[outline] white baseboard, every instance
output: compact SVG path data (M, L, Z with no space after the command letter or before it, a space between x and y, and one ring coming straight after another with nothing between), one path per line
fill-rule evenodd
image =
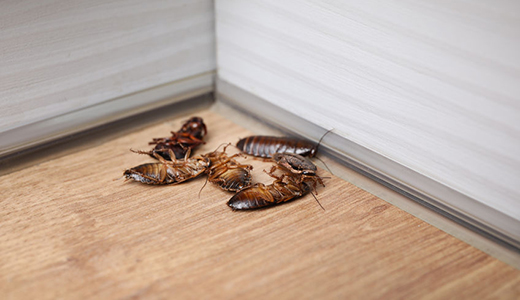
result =
M520 252L520 221L444 185L430 178L351 141L347 138L331 132L323 140L320 150L329 154L339 159L348 166L382 184L420 203L465 226L515 250ZM275 126L291 134L300 136L310 140L317 141L330 128L322 128L272 104L234 85L217 78L217 92L218 100L223 102Z

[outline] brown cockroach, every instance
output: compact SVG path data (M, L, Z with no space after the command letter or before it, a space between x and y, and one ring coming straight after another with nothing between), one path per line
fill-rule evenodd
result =
M260 183L248 188L241 190L230 199L227 204L234 210L244 210L255 209L274 205L298 198L313 190L316 191L317 183L324 185L322 179L316 173L317 167L309 160L297 154L277 153L276 158L277 165L273 166L267 174L276 179L272 184L266 185ZM280 177L274 174L277 169L281 170L283 173Z
M268 158L272 157L274 153L291 153L309 157L314 157L321 142L324 136L328 134L331 130L328 130L320 139L318 143L316 144L310 141L293 137L259 136L261 135L247 137L239 140L236 145L239 150L246 154L258 157Z
M206 172L208 175L208 180L212 183L227 191L237 191L250 186L252 180L251 171L253 167L251 165L241 164L234 158L241 155L239 153L229 156L225 152L229 144L224 147L223 152L215 151L211 152L202 156L210 160L210 164L208 169Z
M171 159L169 150L172 150L175 155L175 158L180 159L185 157L188 150L191 150L200 145L205 143L202 139L207 133L207 129L201 117L193 117L184 123L180 130L176 132L171 132L172 136L167 138L155 138L148 144L156 146L147 153L152 157L156 158L155 153L168 160Z
M155 163L146 163L124 171L124 175L127 179L131 179L145 184L154 185L177 184L197 177L202 174L208 169L210 162L208 158L200 156L189 158L189 151L183 160L176 160L174 152L170 148L169 152L170 162L155 152L155 157L160 161ZM147 152L135 151L141 154L148 154Z
M310 186L305 182L299 182L290 176L286 176L281 179L277 179L271 185L265 185L261 183L257 183L251 187L241 190L230 199L227 204L234 210L247 210L261 208L285 202L302 196L311 190Z

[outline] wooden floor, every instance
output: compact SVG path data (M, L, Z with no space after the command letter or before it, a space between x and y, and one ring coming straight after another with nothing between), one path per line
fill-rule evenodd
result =
M167 136L171 130L177 130L189 114L117 138L69 155L61 157L0 177L0 299L178 299L182 298L201 299L287 298L298 299L394 299L398 298L469 299L520 299L520 271L455 238L361 189L322 170L319 174L326 177L326 187L318 189L318 199L326 210L322 210L311 195L289 203L268 209L248 212L234 212L225 204L232 195L209 184L198 194L206 179L201 178L175 186L148 186L133 182L125 182L121 177L123 170L153 160L147 156L134 154L129 149L149 149L148 142L153 137ZM251 133L211 110L197 112L208 125L207 143L197 153L210 152L222 143L234 142ZM261 171L270 167L270 163L248 159L254 166L255 181L268 183L271 179Z

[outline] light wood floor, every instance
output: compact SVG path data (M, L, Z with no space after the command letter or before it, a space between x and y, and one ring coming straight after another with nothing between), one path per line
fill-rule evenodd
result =
M166 136L192 114L187 114L56 159L40 163L0 177L0 299L120 299L170 299L259 298L326 299L415 298L452 299L520 299L520 271L455 238L346 181L320 170L320 175L326 177L326 187L318 188L318 199L326 210L322 210L311 195L289 203L268 209L248 212L234 212L225 204L232 195L209 184L198 194L205 182L203 177L175 186L150 186L122 180L121 176L125 169L153 160L147 156L130 153L129 148L147 150L150 138ZM197 153L210 152L222 143L234 142L251 133L211 110L202 110L196 114L203 117L208 127L207 143ZM270 167L269 163L248 159L254 166L255 181L268 182L272 180L261 171Z

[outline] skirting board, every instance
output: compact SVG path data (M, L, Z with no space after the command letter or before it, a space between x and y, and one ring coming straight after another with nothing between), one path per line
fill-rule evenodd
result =
M376 181L441 214L515 251L520 253L520 221L508 216L461 193L397 163L343 137L336 134L332 131L324 138L320 147L320 152L324 152L336 158L349 167ZM292 135L296 135L317 142L320 138L329 128L322 128L274 105L228 82L217 79L217 94L218 100L236 108L279 128Z
M134 115L211 92L214 90L214 82L215 72L211 71L187 78L158 86L136 93L123 96L75 111L70 112L62 115L17 127L0 133L0 157L2 157L67 136L111 122Z

